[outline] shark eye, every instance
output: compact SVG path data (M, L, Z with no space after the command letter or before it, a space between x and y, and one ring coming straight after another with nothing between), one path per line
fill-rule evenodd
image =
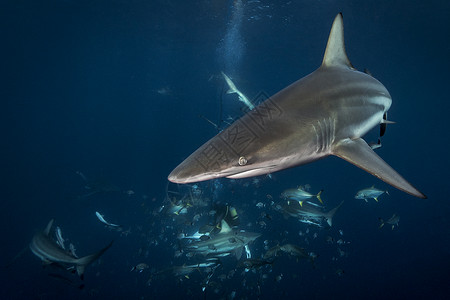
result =
M240 166L244 166L246 165L248 161L247 160L244 156L241 156L238 161L238 162Z

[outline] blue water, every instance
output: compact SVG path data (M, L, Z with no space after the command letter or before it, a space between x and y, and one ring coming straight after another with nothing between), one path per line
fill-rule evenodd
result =
M450 251L448 127L450 67L450 5L445 1L148 1L68 1L4 1L0 11L1 55L2 193L0 205L3 240L1 244L1 299L150 299L167 297L225 299L322 298L447 299L449 294L448 275ZM167 176L180 162L218 131L200 115L218 124L229 115L235 118L242 115L242 103L230 95L224 95L223 70L230 72L237 86L250 98L261 92L271 95L317 68L321 62L332 21L338 12L343 12L347 53L353 65L360 70L368 70L387 87L394 101L388 117L397 123L389 126L378 154L429 197L424 201L397 190L338 158L327 158L311 164L272 174L272 178L260 177L257 185L252 179L234 180L227 179L199 184L200 189L210 198L209 207L189 207L189 220L159 212L166 195ZM236 268L237 260L229 256L217 270L203 293L206 273L194 272L188 277L154 275L171 266L193 263L185 254L175 258L179 245L177 233L192 233L207 220L213 203L231 204L237 209L240 220L239 228L263 234L250 247L253 257L259 257L265 253L264 247L289 242L318 255L314 268L308 261L282 256L271 266L248 272ZM26 249L34 234L52 219L81 256L93 253L114 240L112 248L86 270L83 290L78 289L79 280L76 275L43 267L39 259ZM346 200L329 229L306 225L293 218L285 218L271 206L269 195L277 202L283 190L306 184L316 193L323 188L323 200L329 209ZM356 191L372 185L390 192L377 202L353 199ZM77 171L83 173L90 182L101 180L117 191L103 190L87 196L90 191ZM101 212L109 222L122 224L123 231L109 230L95 218L95 211ZM392 230L389 225L379 229L379 218L388 219L394 213L400 215L399 227ZM132 267L143 262L150 266L141 273L130 272ZM48 275L54 272L64 275L71 283ZM376 141L377 129L367 135L367 141ZM194 214L203 214L201 221L191 222ZM261 209L256 206L259 201L267 205ZM335 240L331 243L326 241L327 235Z

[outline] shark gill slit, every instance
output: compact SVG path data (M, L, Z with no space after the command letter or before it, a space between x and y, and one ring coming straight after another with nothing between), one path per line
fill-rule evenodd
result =
M317 144L316 151L318 153L328 151L331 147L335 140L336 122L333 118L327 118L329 119L317 120L317 127L313 124L312 124L316 137L316 146Z

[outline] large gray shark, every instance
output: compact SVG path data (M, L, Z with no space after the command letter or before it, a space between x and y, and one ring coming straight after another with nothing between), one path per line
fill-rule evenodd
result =
M347 57L344 44L343 17L338 13L333 23L322 64L317 70L287 87L263 102L199 148L170 173L168 180L177 183L190 183L222 177L235 178L243 178L265 174L308 163L332 155L337 156L359 167L398 189L421 198L427 197L415 188L378 156L362 138L369 130L378 125L387 123L384 117L392 102L389 92L379 81L367 74L355 70Z
M44 230L39 232L34 235L30 244L30 248L33 253L40 258L43 262L48 264L71 265L75 266L78 274L82 279L84 273L85 267L97 259L107 250L111 247L112 243L96 253L84 257L78 258L68 251L65 250L56 243L49 235L53 222L53 218Z
M191 244L186 247L186 250L195 253L210 257L220 257L234 254L238 260L241 257L243 248L262 234L242 231L238 231L231 229L226 221L222 219L221 224L221 231L207 240L201 240Z

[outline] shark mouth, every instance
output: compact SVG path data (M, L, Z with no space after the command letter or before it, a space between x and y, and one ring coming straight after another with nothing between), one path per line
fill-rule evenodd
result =
M248 170L233 174L234 175L230 175L226 176L226 178L235 179L244 178L262 175L270 173L277 167L275 165L271 165L271 166L264 167Z

